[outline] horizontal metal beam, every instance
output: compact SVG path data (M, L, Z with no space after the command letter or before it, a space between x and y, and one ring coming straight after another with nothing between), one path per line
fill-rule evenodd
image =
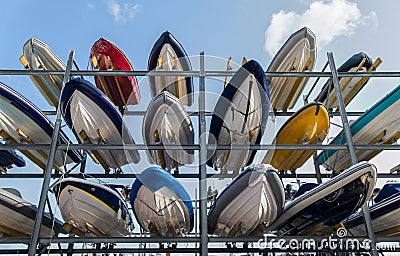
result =
M85 243L97 244L106 243L110 243L114 244L114 248L110 249L102 248L73 248L72 252L77 254L84 253L192 253L199 252L200 248L196 246L191 247L188 243L194 243L199 241L200 237L186 239L185 237L163 238L161 244L159 238L140 237L136 238L129 237L123 238L99 238L95 237L79 238L66 238L61 239L57 238L51 239L40 239L44 244ZM262 237L228 238L217 238L209 237L209 243L218 243L207 249L209 253L232 253L261 252L315 252L315 248L288 247L287 249L277 248L268 248L262 251L259 247L258 242ZM304 240L309 244L311 239L317 243L321 243L323 239L327 239L327 237L316 237L294 236L292 237L269 237L270 240L272 238L285 240L287 244L294 240L301 244ZM396 252L400 251L400 247L398 245L399 237L378 237L377 242L387 242L396 244L379 251L385 251ZM343 247L342 249L330 250L326 247L317 251L336 252L349 252L366 251L365 249L356 247L352 248ZM25 254L28 250L19 248L0 249L0 254ZM148 248L129 247L128 244L144 244L142 243L154 244L158 244L157 248ZM65 247L60 249L52 247L48 253L61 253L65 254L69 252ZM366 237L347 237L334 239L352 239L353 243L356 239L361 245L365 241ZM185 247L171 246L181 242L185 243ZM122 248L118 248L118 243L123 243Z
M71 76L179 76L199 76L199 71L150 71L152 72L146 71L133 71L111 70L104 71L94 70L75 70L71 71ZM63 70L0 70L0 75L42 75L46 76L51 75L64 75L65 71Z
M265 72L265 75L271 77L330 77L332 76L330 72ZM235 71L205 71L205 76L208 77L214 77L231 76L235 74Z
M43 238L39 238L38 242L42 244L75 243L112 243L119 244L117 243L130 244L153 243L198 243L200 240L200 236L174 237L163 237L161 240L159 237L143 236L133 236L129 237L63 237ZM264 238L263 236L243 237L216 237L208 236L208 243L247 243L256 242ZM308 239L312 239L317 242L319 242L328 237L324 236L281 236L283 237L268 236L268 238L282 239L289 242L293 239L300 241ZM24 244L29 243L30 239L28 238L0 238L0 244ZM377 242L396 242L400 241L400 236L377 236ZM344 237L362 241L369 237L355 236Z
M165 149L170 150L177 150L181 149L190 150L200 150L200 146L198 144L188 145L156 145L134 144L117 145L115 144L60 144L56 146L58 150L122 150L120 149L129 150L161 150ZM253 145L233 145L227 144L214 146L216 145L208 144L206 148L209 150L244 150L248 149L255 150L348 150L347 145L338 145L334 144L322 145L292 144L288 145L273 145L269 144ZM44 150L49 148L49 144L0 144L0 149L29 150ZM355 150L400 150L400 144L391 145L385 144L383 145L355 145Z
M269 149L276 150L348 150L347 145L336 145L332 144L324 145L304 145L300 144L284 145L270 145L266 144L258 145L231 145L220 145L216 146L217 150L229 149L236 150L243 150L247 149L258 150L271 150ZM355 150L400 150L400 145L388 145L355 145ZM207 145L207 149L211 150L216 147L213 145Z
M76 254L83 254L87 255L96 254L106 255L119 254L136 254L143 253L154 254L177 253L199 253L199 248L171 248L173 247L165 248L129 248L123 247L125 248L104 249L106 248L79 248L73 249L72 253ZM313 249L284 249L274 248L262 250L258 248L246 247L224 247L222 248L212 247L208 249L208 253L218 254L235 253L258 253L260 254L264 252L278 253L279 252L289 252L293 253L298 252L304 253L305 252L323 252L331 254L333 252L369 252L366 250L361 248L359 249L351 249L347 250L341 249L332 250L326 247L319 250ZM23 255L27 253L27 250L21 249L0 249L0 254L9 255ZM68 249L63 248L61 249L52 248L48 253L55 254L66 254L71 253ZM399 252L400 248L396 247L394 250L390 248L383 250L378 250L381 252Z
M275 111L273 112L269 112L269 116L276 116L274 117L283 116L291 116L297 112L291 111ZM144 116L146 112L147 111L130 111L128 110L124 112L124 116ZM363 114L365 112L359 111L351 111L346 113L349 116L359 116ZM46 111L41 111L46 115L55 115L57 111L51 110L44 110ZM196 111L187 111L188 115L191 116L198 116L200 112ZM340 116L340 112L330 112L329 114L331 117L336 116ZM214 112L209 111L204 113L207 116L212 116Z
M162 254L169 253L191 253L198 252L199 249L195 248L173 248L167 247L165 248L116 248L112 249L100 248L74 248L72 251L73 255L103 255L124 254L135 255L141 253L154 253L159 254L164 253ZM0 249L0 254L9 255L24 255L28 253L28 250L18 249ZM64 248L61 249L53 248L49 251L47 248L45 251L47 255L48 251L52 255L63 255L71 253L70 249Z
M62 237L39 239L38 242L42 244L53 244L52 253L68 253L68 249L63 248L59 250L53 246L57 243L63 244L70 243L110 243L123 244L123 248L107 249L100 248L86 249L81 248L73 249L73 253L164 253L168 252L191 253L199 253L198 243L202 242L201 237L194 236L162 238L146 236L135 236L129 237ZM116 71L83 70L70 72L74 76L166 76L221 77L234 75L236 71L205 71L201 75L200 71ZM215 243L207 250L211 253L243 252L260 252L259 248L246 248L249 244L255 243L263 237L229 238L210 237L205 238L207 243ZM272 149L277 150L348 150L347 145L270 145L264 144L251 146L245 145L206 145L205 150L221 149L243 150L247 149L268 150ZM92 150L120 149L133 150L156 149L185 149L200 150L199 145L150 145L138 144L116 145L93 145L71 144L69 145L57 145L57 150L75 149ZM0 75L36 75L40 76L57 75L64 75L65 70L0 70ZM268 77L332 77L332 72L264 72ZM337 77L400 77L400 72L370 72L366 73L352 72L340 72ZM32 145L19 144L17 145L2 145L0 149L39 150L48 149L50 144ZM355 150L400 150L400 145L355 145ZM135 178L137 174L132 173L128 174L88 174L92 177L101 178ZM35 174L19 174L0 174L0 178L20 178L24 177L31 178L44 178L43 173ZM30 244L30 238L15 239L11 238L0 238L0 244ZM28 254L28 249L10 248L0 250L0 254ZM316 178L314 173L307 174L288 174L280 175L284 178ZM377 242L398 242L400 237L377 237ZM208 170L207 178L231 178L232 174L213 174ZM173 176L180 178L199 178L199 173L187 174L178 173ZM160 248L137 248L140 243L154 244L160 244ZM398 178L400 174L379 173L378 178ZM272 112L269 116L291 116L296 112ZM181 243L190 246L183 248L171 248L164 243ZM125 115L140 116L145 115L146 111L127 111ZM300 241L304 239L310 239L310 237L278 237L288 242L293 239ZM347 112L347 115L359 116L365 112ZM55 115L55 110L45 111L46 115ZM340 112L331 112L329 116L340 116ZM317 242L327 237L311 237ZM198 116L199 112L191 111L190 116ZM52 178L59 178L62 174L51 174ZM237 248L235 243L243 243L242 248ZM323 174L322 178L329 178L331 174ZM129 248L125 244L132 244L137 247ZM205 116L211 116L213 112L206 112ZM79 174L70 174L70 176L82 176ZM351 239L358 239L362 240L366 238L357 238L351 237ZM269 250L279 252L283 250ZM398 246L395 251L400 251Z
M136 178L140 174L132 173L112 173L108 174L104 173L88 173L83 175L87 178L94 178L101 179L110 178L114 179L129 178L129 179ZM8 178L30 179L37 178L42 178L44 177L43 173L8 173L6 174L0 174L0 179L3 178L7 179ZM237 175L233 173L221 173L215 170L215 173L208 173L206 178L215 178L219 179L228 178L235 178ZM171 173L176 178L194 179L198 179L198 173ZM82 174L78 173L69 173L68 176L73 177L82 178ZM64 174L57 173L53 173L51 177L54 179L59 178ZM301 178L302 176L301 174L296 176L288 174L290 178L294 177ZM397 174L392 174L390 178L396 177ZM305 177L313 178L308 173ZM286 175L283 175L282 178L286 178ZM330 175L326 175L327 179Z
M229 242L236 243L243 243L258 242L260 238L265 238L263 237L257 236L255 237L209 237L209 243L231 243ZM268 236L269 239L273 239L271 238L286 240L284 241L289 242L293 239L300 241L311 239L317 242L320 242L328 237L324 236L284 236L280 237L276 236ZM378 236L377 238L377 242L396 242L400 241L400 237L398 236ZM349 238L357 240L361 242L368 238L367 236L350 236L346 237L343 237L343 239Z
M199 242L199 237L190 236L186 237L163 237L160 241L160 237L143 236L139 236L135 237L129 236L131 237L65 237L43 238L39 239L39 242L44 244L51 243L134 243L165 243L174 243L178 242L185 243L194 243Z
M131 179L136 178L140 174L130 173L114 173L110 174L100 173L89 173L84 177L88 178L92 178L103 179L107 178L124 179ZM13 178L24 179L32 179L36 178L40 179L44 177L42 173L9 173L5 174L0 174L0 179L4 178L5 179ZM288 173L286 174L280 174L280 177L284 179L291 179L295 178L304 179L311 179L316 178L314 173L298 173L296 174ZM228 178L234 178L237 176L235 174L225 173L216 172L215 174L211 173L207 173L207 178L213 178L217 179ZM198 173L173 173L172 175L176 178L194 179L198 179ZM395 178L400 178L400 174L394 173L378 173L377 176L379 178L384 178L388 179ZM70 177L82 177L82 174L75 173L71 173L67 175ZM60 178L63 174L55 173L50 176L54 179L56 178ZM321 178L331 178L331 174L321 174Z
M59 144L57 146L57 150L119 150L123 149L128 150L147 150L145 149L154 150L160 150L164 149L175 150L183 149L190 150L199 150L200 148L198 144L190 145L156 145L134 144L119 145L115 144ZM49 144L0 144L0 149L28 150L45 150L49 148Z
M200 77L200 71L132 71L110 70L105 71L95 70L73 70L70 75L77 76L189 76ZM0 76L3 75L64 75L65 70L25 70L3 69L0 72ZM265 72L265 76L276 77L332 77L332 72ZM384 72L380 71L375 71L373 72L338 72L338 77L400 77L400 72L392 71L388 71ZM205 77L231 76L237 72L235 71L230 71L223 70L219 71L205 71Z

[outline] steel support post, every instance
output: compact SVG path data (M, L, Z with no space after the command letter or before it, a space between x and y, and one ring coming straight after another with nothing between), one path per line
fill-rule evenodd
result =
M317 161L317 152L315 151L313 155L313 162L316 174L317 183L320 184L322 183L322 179L321 175L320 168Z
M332 51L327 54L330 67L332 74L332 80L336 91L336 95L338 100L339 105L339 109L345 133L347 143L351 159L353 165L358 162L353 141L349 123L348 120L342 95L340 87L338 75L335 64ZM363 215L365 220L366 227L369 239L371 240L372 252L372 256L378 256L378 252L376 250L376 239L374 234L371 219L366 201L362 206Z
M44 173L44 177L40 197L37 214L35 219L35 223L33 232L31 238L28 254L30 256L34 256L36 252L42 219L44 211L46 200L48 193L54 159L55 157L56 149L59 133L61 126L61 109L60 104L58 104L55 124L52 136L47 164ZM73 61L74 51L70 51L66 68L63 81L62 90L70 78L70 73Z
M208 255L208 238L207 211L207 184L206 161L206 130L205 107L205 79L204 56L204 52L200 52L200 65L199 88L199 95L198 99L199 109L199 142L200 146L199 157L199 171L200 175L199 179L199 186L200 214L200 234L201 238L200 243L200 249L201 255Z

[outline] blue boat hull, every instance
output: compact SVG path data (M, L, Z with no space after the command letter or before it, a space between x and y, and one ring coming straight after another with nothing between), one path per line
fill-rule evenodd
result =
M11 165L14 165L18 167L24 167L26 164L22 156L18 155L14 150L0 150L0 168L1 166L4 170L13 166Z
M400 222L399 218L400 210L400 191L399 193L400 184L386 184L379 193L375 200L376 201L380 199L380 201L369 207L369 211L372 222L372 226L374 231L376 235L388 236L397 235L399 234L398 227L400 227ZM347 230L352 234L356 236L363 236L367 234L365 227L365 223L363 215L361 211L359 211L352 215L346 220L345 225ZM386 189L388 185L394 185L397 187L397 191L390 195L388 195L381 199L379 198L384 192L386 186Z
M169 173L158 167L149 167L140 174L133 184L130 194L130 201L135 215L138 222L144 230L155 234L159 236L181 236L192 231L194 224L194 215L192 202L190 197L183 186Z
M362 162L344 171L332 179L321 184L295 198L285 206L283 213L278 218L268 229L270 231L275 231L277 235L319 235L323 234L356 211L371 195L376 182L376 167L367 162Z

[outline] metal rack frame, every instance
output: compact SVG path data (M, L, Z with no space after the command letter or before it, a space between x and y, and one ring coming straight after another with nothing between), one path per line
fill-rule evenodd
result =
M206 71L204 63L204 52L200 52L200 71L158 71L149 73L148 71L110 71L72 70L74 51L70 51L65 71L37 70L0 70L0 75L64 75L63 87L69 80L71 76L159 76L177 75L199 77L199 86L198 111L189 112L190 115L198 116L199 144L178 146L166 145L162 146L138 144L124 145L124 148L141 150L150 149L167 149L182 148L200 151L199 158L199 174L175 174L179 178L199 178L200 224L200 236L191 236L178 238L132 237L117 238L101 237L96 238L92 237L56 237L47 239L39 238L40 225L45 206L51 178L56 178L62 176L57 173L52 173L52 169L55 152L59 150L65 150L67 146L58 144L57 140L61 126L61 112L59 106L56 111L44 111L49 115L56 115L55 124L51 144L29 145L22 144L12 145L2 145L2 149L27 149L34 150L50 148L49 156L46 168L43 174L12 174L0 175L0 178L41 178L43 181L34 230L31 238L0 238L0 244L28 244L28 249L0 249L0 254L8 254L25 253L32 255L43 253L43 247L38 249L38 245L81 243L115 243L134 244L151 243L160 244L159 248L151 248L95 249L73 249L73 253L113 253L169 252L196 253L206 255L210 252L261 252L259 248L254 248L248 245L257 241L263 237L236 238L222 238L212 237L207 234L207 179L211 177L219 178L230 177L225 174L208 174L205 162L206 156L206 150L216 146L207 145L205 136L199 136L206 132L206 116L212 116L211 112L205 112L205 78L230 75L234 75L235 71ZM337 73L332 52L327 54L328 61L331 72L264 72L268 76L291 77L331 77L335 87L339 104L339 113L333 112L329 116L340 116L342 121L348 143L347 145L254 145L250 146L230 145L218 145L216 149L254 149L265 150L269 149L282 150L292 149L297 150L309 149L314 150L332 149L349 151L354 165L357 161L355 150L359 149L382 150L400 150L400 145L354 145L347 120L347 116L359 116L364 112L346 112L338 81L340 77L400 77L400 72L381 72L363 73L353 72ZM400 237L375 237L373 232L367 205L363 204L363 209L366 220L369 239L374 242L399 242ZM92 145L70 144L67 149L79 149L84 150L95 149L120 149L121 145ZM319 166L315 166L316 174L285 174L282 178L327 178L327 175L319 174ZM91 174L91 176L102 178L130 178L137 176L134 174L117 174L113 175L101 174ZM164 243L183 243L192 244L191 248L164 247ZM399 178L400 174L378 174L378 178ZM60 249L51 249L53 253L70 254L72 250L59 248ZM273 112L275 116L291 116L294 112L284 111L286 112ZM145 111L127 111L126 115L144 115ZM209 247L209 243L228 243L228 246ZM294 238L301 240L305 237L281 237L287 241ZM372 250L373 255L377 255L377 251ZM317 241L324 238L316 237ZM400 252L400 247L395 249ZM242 243L242 247L236 246ZM275 249L268 252L275 252Z

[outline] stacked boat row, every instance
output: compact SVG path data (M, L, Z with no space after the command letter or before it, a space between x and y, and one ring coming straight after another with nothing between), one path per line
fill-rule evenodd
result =
M44 214L40 234L42 238L70 232L80 236L91 234L97 236L126 236L131 234L134 228L133 217L127 203L129 198L137 220L143 229L160 236L178 236L188 233L193 229L194 221L193 207L190 196L179 182L169 173L158 167L151 167L142 172L133 184L131 190L124 186L89 181L81 178L63 178L54 184L52 188L57 200L64 223L49 214ZM16 189L0 189L0 231L4 236L19 237L31 236L33 230L37 207L23 199Z
M308 183L301 186L292 200L285 204L284 189L276 170L269 165L252 165L246 168L215 200L208 214L208 233L223 237L242 236L255 236L265 232L271 232L278 235L313 235L330 234L332 230L345 226L353 235L366 235L362 212L357 210L365 201L370 199L376 182L376 167L366 161L352 166L333 178L321 184ZM47 237L70 232L80 236L91 234L97 236L126 236L131 234L134 228L133 219L126 201L130 200L134 214L141 228L157 236L182 236L189 233L194 228L194 212L191 198L182 185L169 173L158 167L150 167L141 173L130 188L116 185L98 183L79 178L64 178L55 183L52 189L56 197L65 224L48 214L44 214L40 236ZM0 231L5 236L19 237L30 236L32 232L37 208L21 198L19 192L14 189L0 189ZM369 207L373 228L377 234L396 235L400 224L396 217L399 210L400 192L400 183L387 183L374 198L375 203Z

